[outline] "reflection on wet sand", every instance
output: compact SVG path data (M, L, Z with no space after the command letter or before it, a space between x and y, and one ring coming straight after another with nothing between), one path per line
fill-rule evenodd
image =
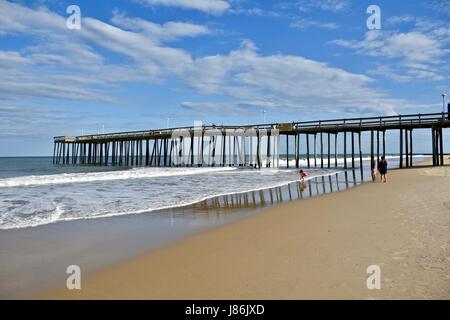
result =
M184 207L175 210L169 209L170 214L178 215L179 214L192 214L201 213L221 215L239 211L264 208L273 206L281 203L314 197L333 192L343 191L361 184L362 182L362 175L359 170L348 170L341 172L326 176L316 177L303 182L299 181L284 186L267 189L221 196L212 198Z

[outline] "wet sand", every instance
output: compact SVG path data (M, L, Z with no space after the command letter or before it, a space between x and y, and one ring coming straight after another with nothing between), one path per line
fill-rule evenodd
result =
M450 299L450 167L420 168L390 171L388 183L368 183L352 190L284 204L248 218L205 231L99 272L83 277L81 290L54 289L38 297L56 299L315 299ZM381 290L369 290L366 285L367 269L371 265L378 265L381 270Z

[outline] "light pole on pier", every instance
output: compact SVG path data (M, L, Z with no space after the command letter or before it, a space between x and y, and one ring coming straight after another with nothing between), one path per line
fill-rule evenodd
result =
M266 122L266 112L267 114L266 110L264 110L262 111L263 115L263 124L267 123Z
M445 98L446 94L444 93L441 94L443 101L443 108L442 112L445 113Z

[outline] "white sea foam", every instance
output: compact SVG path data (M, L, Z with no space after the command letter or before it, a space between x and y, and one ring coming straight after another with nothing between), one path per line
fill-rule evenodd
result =
M111 180L96 180L82 183L50 184L27 186L22 186L18 188L0 188L0 229L10 229L32 227L56 222L100 218L131 214L136 214L169 208L184 206L202 201L213 197L260 190L286 185L298 180L298 175L295 169L290 170L274 168L265 170L235 169L198 170L194 168L188 168L197 173L154 175L139 179ZM332 174L338 171L330 170L310 169L310 177ZM176 167L171 170L181 173ZM92 176L92 172L85 175Z
M192 175L210 172L214 172L236 170L234 167L224 167L216 168L212 167L208 168L150 168L135 168L128 170L121 170L102 172L76 173L69 173L49 175L41 175L16 177L0 179L0 188L27 186L33 186L57 184L63 184L80 183L104 181L121 180L139 179L155 177L173 176L180 175Z

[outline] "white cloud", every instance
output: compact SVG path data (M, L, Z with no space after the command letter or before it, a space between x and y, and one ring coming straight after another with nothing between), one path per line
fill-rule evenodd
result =
M339 27L336 23L332 22L324 22L312 20L304 18L299 18L301 19L296 19L292 22L290 23L290 27L295 29L304 30L311 27L317 27L325 29L334 30L339 28Z
M386 21L386 25L390 26L404 23L410 23L415 21L415 17L409 15L405 15L403 16L393 16L389 17Z
M410 62L422 62L426 63L437 64L444 54L438 41L424 34L416 32L398 33L391 34L386 37L382 32L368 32L364 41L354 45L355 48L360 49L371 55L381 55L390 58L402 58Z
M49 141L50 137L69 132L81 134L82 129L86 132L98 132L101 127L98 122L100 114L92 110L87 110L83 111L79 110L75 112L69 108L59 107L47 102L43 103L36 100L31 104L14 101L12 102L0 101L0 143L5 142L7 146L13 138L19 141L34 139L46 139L43 141ZM108 115L100 115L105 124L109 123ZM112 121L106 128L112 131ZM12 151L7 149L3 148L4 153ZM44 149L48 149L45 146L48 143L43 143ZM127 127L120 127L120 131ZM42 153L46 156L46 150Z
M162 37L166 40L189 36L193 36L208 32L206 28L186 23L170 22L164 25L154 24L137 19L128 21L147 26L152 25L156 31L152 38L142 30L138 32L127 31L91 18L83 19L82 29L75 32L66 28L65 18L42 8L32 10L24 6L0 0L0 34L24 35L33 37L33 45L22 48L21 52L0 51L0 66L6 66L0 76L1 87L0 91L2 99L19 99L32 96L39 97L117 102L117 99L110 97L106 90L109 86L130 81L156 81L169 72L181 72L184 64L192 62L190 55L179 49L162 46L160 42ZM101 47L129 59L121 63L109 63L96 49Z
M450 28L445 26L437 27L436 23L426 23L426 20L416 20L411 17L395 17L390 20L390 24L394 24L414 21L414 29L404 32L384 30L367 31L363 40L348 40L338 39L331 42L342 47L354 49L357 54L360 54L380 58L390 62L395 63L395 67L379 67L374 73L382 74L383 70L390 70L385 74L388 78L402 80L427 79L430 80L440 80L444 79L441 73L445 71L442 67L450 52L448 46L450 42ZM394 76L394 69L397 74Z
M183 106L198 109L202 107L213 110L223 105L227 105L234 110L245 108L268 108L280 110L287 112L323 112L330 109L336 112L346 112L350 110L354 112L389 113L395 112L405 101L390 99L382 92L370 87L374 80L364 75L354 74L338 68L331 67L325 63L315 61L298 56L280 55L263 56L258 54L257 50L253 43L246 41L239 50L232 51L227 55L209 56L195 60L192 69L188 72L186 80L194 90L210 94L225 95L233 97L235 101L231 103L215 103L207 101L184 101Z
M146 35L151 39L157 41L162 41L174 40L186 37L194 37L213 34L206 26L184 22L177 22L171 21L164 24L158 24L138 18L132 18L116 12L111 20L113 24L126 30L142 33Z
M280 18L285 17L285 15L273 10L262 9L258 7L243 7L245 6L238 7L236 2L236 5L228 10L227 13L238 15L241 14L252 16L265 17L276 17Z
M253 113L255 108L261 108L261 105L256 102L243 101L241 102L199 102L183 101L180 105L184 108L197 113L202 116L205 116L213 114L219 114L223 117L233 117L245 115L249 115Z
M21 5L2 0L0 0L0 35L14 33L28 33L45 35L48 30L61 31L66 28L65 19L62 17L49 11L43 7L34 10Z
M124 30L92 18L84 18L81 37L89 42L107 49L115 53L123 55L130 58L149 76L149 80L153 79L157 79L162 76L168 71L176 73L181 72L186 64L190 63L191 59L190 55L181 49L163 46L156 43L143 34Z
M0 51L0 66L3 70L3 68L8 68L15 67L19 65L26 65L31 63L32 62L28 59L22 56L19 52L11 51Z
M450 0L432 0L434 1L430 1L429 6L437 12L440 13L442 13L450 15Z
M343 11L348 8L350 4L350 0L299 0L298 2L297 0L297 5L301 11L308 11L311 9L320 9L326 11L339 12Z
M144 3L151 6L157 6L157 5L173 7L177 7L185 9L190 9L197 10L208 13L213 14L220 14L226 11L230 8L229 2L224 0L140 0Z
M369 70L369 74L378 76L382 76L397 82L409 82L413 79L430 79L438 81L446 79L442 76L433 71L429 71L429 67L425 67L419 68L419 64L417 66L418 68L410 68L406 70L395 66L381 65L374 68L376 69Z
M78 79L74 78L64 78L64 75L44 70L40 68L40 61L44 57L31 55L26 57L22 56L19 52L4 51L0 51L0 66L2 70L0 74L0 82L3 84L0 87L0 100L19 100L31 97L58 98L74 100L116 102L117 100L98 90L92 89L87 86L88 78L82 77ZM44 60L48 61L48 56ZM50 64L46 63L47 67Z

